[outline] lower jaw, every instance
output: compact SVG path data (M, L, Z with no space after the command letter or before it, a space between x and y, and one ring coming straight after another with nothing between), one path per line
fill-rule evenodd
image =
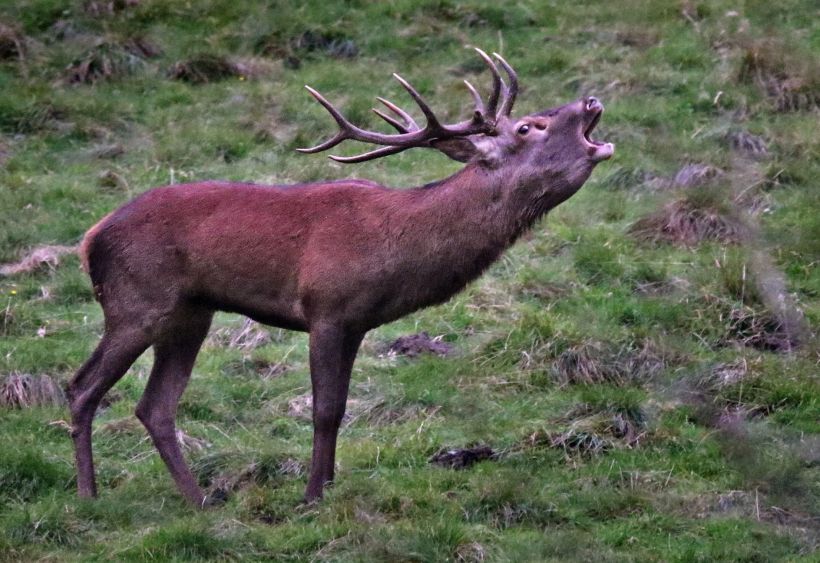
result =
M591 160L598 162L611 158L614 153L614 145L611 143L603 143L599 144L590 144L588 147L588 154Z

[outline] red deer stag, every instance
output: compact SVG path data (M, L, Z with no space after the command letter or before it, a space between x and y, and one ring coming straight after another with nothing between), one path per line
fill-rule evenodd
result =
M329 157L340 162L362 162L418 147L432 147L467 165L453 176L419 188L395 190L364 180L340 180L290 186L272 186L210 181L151 189L108 215L88 231L81 246L81 256L105 315L104 333L97 348L68 385L80 497L96 496L91 440L91 421L102 397L149 346L154 346L154 365L136 410L183 496L198 507L207 500L180 452L175 432L176 409L216 309L240 313L267 325L309 332L309 359L313 398L314 442L305 500L319 499L333 478L337 434L345 409L352 366L365 332L424 307L443 302L474 280L540 217L580 189L597 163L613 155L614 146L590 138L604 108L593 96L516 119L510 115L519 88L515 72L500 55L493 55L508 77L505 82L494 60L477 50L493 77L492 91L485 102L470 83L466 83L476 107L467 121L443 125L416 90L396 74L427 120L422 128L406 111L379 97L389 113L373 110L398 131L391 135L357 128L315 90L307 88L338 124L339 132L326 142L302 151L316 154L349 139L382 146L355 157Z

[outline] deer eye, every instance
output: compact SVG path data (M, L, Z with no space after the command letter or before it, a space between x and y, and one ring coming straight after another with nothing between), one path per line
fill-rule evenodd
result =
M531 127L527 124L523 124L518 128L517 132L521 135L526 135Z

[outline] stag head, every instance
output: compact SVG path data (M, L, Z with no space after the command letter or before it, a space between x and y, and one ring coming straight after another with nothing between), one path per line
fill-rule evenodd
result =
M366 153L350 157L330 156L333 160L344 163L362 162L397 153L415 147L435 148L454 160L473 163L489 170L499 170L516 176L516 184L522 186L551 186L560 190L563 200L580 188L596 164L611 157L615 145L594 140L590 137L605 108L595 97L586 97L571 103L515 119L511 114L518 91L517 75L510 65L497 53L492 54L508 76L508 83L503 80L496 62L480 49L475 49L493 75L493 88L486 102L469 82L464 83L474 99L475 107L470 119L451 125L443 125L417 91L399 75L393 74L418 105L426 120L426 126L420 127L410 114L388 100L377 98L392 114L376 109L372 110L397 130L397 134L386 134L364 130L352 124L329 102L315 90L306 85L307 90L327 109L339 125L339 132L327 141L311 148L297 150L307 153L324 151L346 140L355 140L384 146Z

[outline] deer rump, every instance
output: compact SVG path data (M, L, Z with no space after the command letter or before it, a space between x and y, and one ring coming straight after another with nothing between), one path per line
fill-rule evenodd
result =
M416 147L434 148L467 165L451 177L423 187L395 190L364 180L331 181L293 186L269 186L213 181L152 189L102 219L86 235L80 251L105 317L105 331L97 348L71 381L68 390L80 496L97 496L91 444L91 422L101 399L147 347L154 347L154 365L136 410L183 496L198 507L207 501L185 461L176 439L176 408L216 309L240 313L268 325L309 332L314 432L312 461L305 499L320 499L325 485L333 480L336 440L344 412L352 365L365 332L420 308L446 300L478 276L536 220L580 189L597 163L613 155L614 146L590 139L604 108L593 96L516 119L510 116L518 87L517 77L507 61L495 54L509 81L505 83L493 59L478 50L494 78L486 103L471 84L466 85L476 104L470 119L451 125L441 124L424 100L403 78L396 76L426 117L424 128L399 106L379 98L391 113L373 110L398 131L394 135L367 131L353 125L317 91L308 89L337 122L340 131L326 142L302 152L322 152L348 139L382 145L360 156L331 158L344 162L362 162Z

